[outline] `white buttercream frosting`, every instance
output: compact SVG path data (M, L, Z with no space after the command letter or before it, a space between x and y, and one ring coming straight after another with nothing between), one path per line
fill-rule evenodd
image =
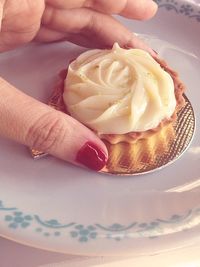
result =
M72 116L95 131L102 134L123 134L131 132L139 132L148 130L157 127L162 120L170 118L175 109L176 103L173 80L169 74L161 68L159 64L145 51L138 49L121 49L118 44L115 44L111 50L92 50L85 52L69 65L68 72L65 82L64 99L67 109Z

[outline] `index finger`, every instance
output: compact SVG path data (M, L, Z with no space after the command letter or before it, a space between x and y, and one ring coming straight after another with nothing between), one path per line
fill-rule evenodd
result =
M69 9L85 7L89 8L108 14L118 14L127 17L127 18L143 20L144 19L148 19L154 16L157 10L157 5L154 1L150 0L121 0L119 1L113 0L67 0L69 1L63 0L47 0L46 2L52 6L56 7L57 8Z
M157 10L157 5L154 1L150 0L122 0L118 1L114 0L91 0L87 2L90 3L90 7L99 11L102 12L110 14L116 14L121 15L128 18L135 19L143 20L144 19L148 19L155 15L155 14Z

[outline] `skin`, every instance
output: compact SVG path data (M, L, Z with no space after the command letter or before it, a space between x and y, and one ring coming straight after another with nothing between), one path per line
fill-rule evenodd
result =
M53 42L63 40L69 41L83 46L95 48L104 48L111 47L116 40L122 47L135 47L145 49L154 55L154 52L115 19L111 15L116 14L132 19L143 20L151 18L157 12L157 6L153 1L149 0L72 0L0 0L0 52L10 50L29 42L33 41L44 42ZM72 118L66 115L52 109L46 105L26 95L0 77L0 135L9 138L26 145L34 147L49 153L61 159L75 163L76 154L83 145L89 141L94 143L106 153L106 148L102 141L98 139L96 135L88 129Z

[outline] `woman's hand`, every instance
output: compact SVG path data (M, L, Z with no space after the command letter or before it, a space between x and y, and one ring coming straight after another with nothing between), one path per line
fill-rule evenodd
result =
M111 47L116 40L123 47L139 47L147 50L153 53L151 49L146 46L140 41L127 29L113 18L111 14L119 14L134 19L147 19L153 16L158 8L152 0L86 0L10 0L0 0L0 23L1 27L0 36L0 51L5 51L34 40L45 42L49 42L63 40L67 40L88 47ZM99 170L105 165L107 158L107 150L103 142L90 130L69 116L53 109L42 103L26 95L15 88L3 79L0 79L0 135L10 138L21 143L49 153L57 157L70 162L78 164L82 164L94 170Z
M157 9L157 5L151 0L67 0L0 0L0 17L2 13L0 40L0 51L11 49L19 45L29 42L34 39L44 42L49 42L62 40L66 40L88 47L98 47L103 48L112 46L113 42L118 42L121 46L145 48L152 51L134 36L133 33L112 17L112 14L118 14L129 18L142 20L151 18L155 13Z

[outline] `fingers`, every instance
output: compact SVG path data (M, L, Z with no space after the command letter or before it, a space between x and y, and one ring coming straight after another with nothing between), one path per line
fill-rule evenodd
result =
M80 164L97 171L104 167L107 159L107 150L103 142L97 138L97 136L87 128L69 116L53 109L24 94L2 79L0 79L0 135L10 138L16 141L39 150L46 152L63 160L71 162L75 164Z
M118 14L129 18L136 19L148 19L154 16L157 10L157 6L155 2L151 0L122 0L118 1L114 0L75 0L77 1L71 0L67 0L69 1L63 0L47 0L47 4L48 4L57 8L68 9L78 8L85 7L90 8L97 11L109 14Z
M0 30L0 52L12 49L18 46L30 42L34 38L38 31L40 27L41 18L45 7L44 5L44 1L39 0L29 1L23 1L25 0L17 1L13 0L7 1L2 1L6 3L2 7L1 4L2 0L0 0L0 23L1 21L1 11L2 13L2 24Z
M118 42L121 47L125 47L129 48L134 47L140 48L146 50L152 54L154 53L152 50L135 36L125 27L115 19L111 16L91 10L86 8L67 10L56 10L50 7L45 10L42 21L43 26L39 32L37 36L37 40L42 41L57 41L59 38L68 40L80 45L88 47L96 47L100 48L111 47L114 42Z
M90 7L98 11L110 14L118 14L132 19L136 19L141 20L148 19L154 16L157 10L157 5L154 1L150 0L123 0L119 1L113 0L89 0L91 1L87 1Z
M87 5L87 1L85 0L66 0L68 1L64 0L46 0L46 4L51 5L53 7L60 9L68 9L79 8L83 7Z

